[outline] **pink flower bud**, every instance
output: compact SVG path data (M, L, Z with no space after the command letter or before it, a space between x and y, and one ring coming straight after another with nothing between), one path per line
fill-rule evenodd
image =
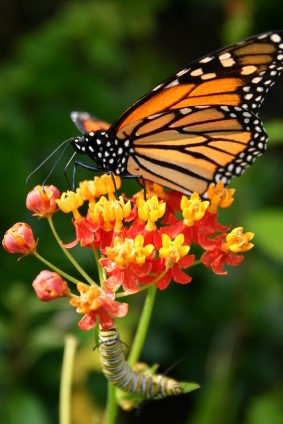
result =
M10 253L19 253L23 255L28 255L32 253L36 248L37 243L35 241L31 227L28 224L20 222L15 224L8 230L6 232L2 241L3 247Z
M62 279L60 275L54 272L47 270L42 270L35 279L32 284L38 298L42 301L46 302L51 300L69 295L69 289L67 283Z
M26 200L26 205L27 209L31 211L35 215L41 217L45 217L55 212L57 205L56 200L60 198L60 192L56 187L52 185L43 187L38 185L33 190L28 193Z

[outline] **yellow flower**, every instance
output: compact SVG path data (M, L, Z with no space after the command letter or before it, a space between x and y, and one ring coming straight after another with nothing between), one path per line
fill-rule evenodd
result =
M168 196L167 192L164 190L163 186L160 185L154 182L148 181L150 180L145 180L145 188L146 198L148 199L154 196L156 196L160 199L166 200ZM143 198L144 200L144 191L143 189L137 193L136 197L139 198Z
M94 285L89 286L89 285L82 283L78 283L77 288L80 294L79 296L75 296L69 301L70 305L76 307L76 311L81 314L86 314L92 311L99 309L101 305L101 302L99 298L100 292L98 286Z
M229 250L234 253L245 252L251 249L254 245L254 244L249 242L252 240L255 234L251 232L243 233L243 227L238 227L234 229L226 236L226 242L225 249Z
M80 218L80 215L78 211L78 208L83 205L84 201L83 196L80 190L78 189L75 191L77 192L69 191L62 193L61 198L57 200L56 201L58 206L62 212L67 213L72 212L74 216L75 220L76 219Z
M113 181L112 176L104 173L101 177L95 176L93 180L86 180L78 184L85 200L93 201L98 198L104 195L108 195L110 199L111 198L115 198L115 187ZM120 177L112 175L115 181L116 188L119 189L121 185L121 181Z
M210 185L207 191L207 195L210 200L209 212L214 213L216 213L219 205L222 208L226 208L230 206L233 202L234 200L233 196L235 192L235 189L231 188L225 188L224 185L223 181L219 181L216 185L210 184Z
M182 234L177 235L175 239L171 240L170 236L166 234L162 234L162 246L159 251L160 257L166 259L166 268L170 268L175 264L183 257L187 255L190 249L190 246L184 245L183 246L184 240L184 235Z
M147 222L146 226L146 230L151 231L155 230L156 226L155 222L164 215L166 208L166 203L162 202L159 202L157 196L154 196L147 200L142 199L144 198L139 198L137 199L138 211L138 215L140 219Z
M194 222L201 220L205 214L206 211L209 205L209 201L201 201L199 194L195 192L191 196L189 200L186 196L182 196L181 203L180 207L181 205L182 212L184 219L184 223L186 226L190 226L194 225Z
M109 259L114 261L118 266L123 268L131 264L136 264L140 265L145 263L145 259L153 252L154 246L150 244L144 246L144 239L142 235L138 235L133 239L126 238L123 240L118 236L115 237L113 247L106 247L106 253Z
M85 180L79 183L79 188L82 194L84 199L90 201L94 201L97 196L97 192L96 185L94 180Z
M108 231L112 229L113 227L112 223L115 221L114 227L114 231L118 232L122 229L123 225L123 219L128 217L131 212L131 203L129 200L126 204L121 196L120 196L119 200L107 200L106 197L102 196L97 203L90 202L89 207L89 215L93 222L97 222L99 218L99 214L101 214L103 218L104 222L104 230Z

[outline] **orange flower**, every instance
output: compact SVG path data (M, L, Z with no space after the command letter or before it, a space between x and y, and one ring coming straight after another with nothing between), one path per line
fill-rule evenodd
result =
M31 227L28 224L20 222L15 224L8 230L6 232L3 239L2 244L6 251L10 253L19 253L23 255L23 256L28 255L34 252L36 248L37 242L35 241Z
M235 189L231 188L226 188L225 189L223 181L219 181L216 185L210 184L209 189L208 187L207 195L210 201L209 210L209 212L214 213L218 212L217 211L218 205L222 208L226 208L230 206L233 202L234 200L233 196L235 192Z
M69 191L62 193L61 198L56 201L58 206L62 212L67 213L72 212L75 220L80 218L81 216L79 212L78 211L79 207L83 205L84 201L83 195L79 189L77 189L76 192L72 191Z
M60 197L60 193L58 189L53 185L47 186L41 187L43 186L37 185L33 190L28 193L26 200L26 205L27 209L31 211L36 216L45 217L52 214L56 211L57 206L56 201Z
M124 317L128 311L128 306L126 303L122 303L115 301L114 293L110 292L103 292L98 286L94 285L89 286L83 283L79 283L77 286L80 296L75 296L70 300L70 304L75 307L77 312L85 315L78 324L80 329L88 331L96 325L98 320L103 330L108 330L114 325L114 317Z
M251 232L243 233L243 227L238 227L234 229L226 236L226 240L225 249L230 251L234 253L245 252L253 248L254 244L249 242L254 238L254 233Z
M106 247L106 253L109 259L113 261L120 267L124 268L131 264L135 264L139 265L144 264L147 257L153 252L154 248L153 244L148 244L144 247L144 239L142 235L138 235L133 239L126 238L123 241L120 237L116 236L114 240L114 247Z
M100 294L100 290L99 290L98 286L94 285L90 286L80 282L77 286L80 296L75 296L70 300L70 304L75 307L77 312L81 314L85 314L100 308L101 302L99 298Z
M42 301L50 301L54 299L66 296L70 294L68 286L66 282L62 279L60 275L55 272L52 272L48 270L42 270L35 279L32 284L38 298Z
M86 200L93 201L98 198L107 194L110 198L114 198L115 188L119 189L121 185L121 179L117 176L113 176L115 182L115 186L111 175L105 174L100 177L95 176L93 180L87 180L79 183L79 187L84 199Z
M118 201L117 199L108 200L103 195L96 204L92 202L89 205L89 210L88 215L92 222L98 223L101 215L104 223L103 228L106 232L112 229L114 224L114 231L119 232L123 227L123 220L129 216L131 212L131 205L130 201L125 203L121 195Z
M166 202L159 202L157 196L153 196L147 200L140 198L137 199L138 211L138 215L140 219L147 222L146 227L145 227L147 231L154 231L156 228L156 221L164 215L166 208Z
M186 226L190 226L194 225L194 222L199 221L203 218L207 209L209 205L209 201L201 201L201 200L198 193L193 193L189 199L185 196L182 197L181 201L181 205L182 212L184 219L184 223Z

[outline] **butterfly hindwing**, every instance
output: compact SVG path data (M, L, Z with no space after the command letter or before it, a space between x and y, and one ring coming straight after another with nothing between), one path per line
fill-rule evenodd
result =
M196 190L200 195L204 195L210 183L220 180L227 184L232 176L239 175L266 149L267 136L258 117L251 112L239 107L227 106L197 107L187 108L169 111L147 118L136 123L136 127L131 129L133 138L134 154L128 159L128 172L133 175L141 175L146 179L153 180L162 185L190 194ZM127 126L124 130L127 134Z

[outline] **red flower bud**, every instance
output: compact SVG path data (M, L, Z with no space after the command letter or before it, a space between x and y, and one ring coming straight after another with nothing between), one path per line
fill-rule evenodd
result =
M56 200L60 198L60 192L56 187L52 185L43 187L38 185L33 190L28 193L26 200L26 205L27 209L31 211L35 215L41 217L45 217L55 212L57 205Z
M20 222L15 224L8 230L6 232L2 241L3 247L10 253L19 253L23 255L28 255L32 253L36 248L37 243L35 241L31 227L28 224Z
M64 297L69 295L69 289L67 283L62 279L60 275L54 272L47 270L42 270L35 279L32 284L37 296L40 300L45 302L50 301L56 298Z

